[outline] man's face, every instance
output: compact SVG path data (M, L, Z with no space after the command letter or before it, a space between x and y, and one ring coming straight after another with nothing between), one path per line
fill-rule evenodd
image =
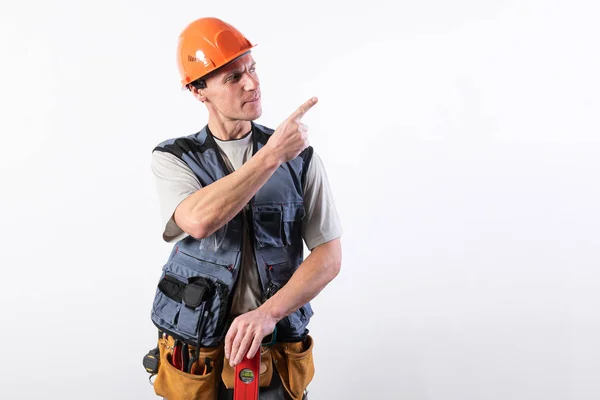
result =
M210 110L219 114L222 120L238 120L251 121L259 118L262 113L260 86L258 77L255 68L255 63L251 55L248 53L225 66L209 76L206 80L206 88L202 90L205 100Z

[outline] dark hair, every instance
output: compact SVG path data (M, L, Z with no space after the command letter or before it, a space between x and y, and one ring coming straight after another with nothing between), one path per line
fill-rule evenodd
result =
M198 90L203 89L207 87L205 79L201 79L198 79L188 84L188 90L192 91L191 90L190 85L194 87L194 88Z

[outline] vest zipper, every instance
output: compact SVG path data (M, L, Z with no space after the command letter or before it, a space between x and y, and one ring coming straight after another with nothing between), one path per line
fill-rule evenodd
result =
M246 222L248 226L251 242L253 248L254 258L257 270L261 285L261 288L266 288L266 284L265 280L260 272L259 264L256 251L256 241L254 232L253 221L252 206L254 199L253 195L248 204L248 214L246 217ZM230 174L231 172L221 156L218 146L212 136L212 134L209 130L207 133L207 138L211 141L216 154L216 156L225 174L225 176ZM252 148L252 156L254 156L258 150L258 141L255 125L251 121ZM243 208L242 212L245 212Z
M253 216L252 209L253 197L248 204L249 206L247 212L246 222L248 226L248 232L250 236L254 259L261 285L261 288L263 288L263 297L264 297L267 285L267 283L263 277L261 273L259 265L260 265L259 261L257 257L256 244L253 221Z
M261 274L260 264L257 255L256 241L254 229L252 208L254 203L255 193L252 197L248 203L247 222L249 227L249 231L251 238L251 242L253 250L255 264L260 281L263 292L263 297L265 296L266 288L267 287L266 276L263 279L263 274ZM258 150L258 137L257 130L253 122L251 122L252 136L252 156L255 156Z

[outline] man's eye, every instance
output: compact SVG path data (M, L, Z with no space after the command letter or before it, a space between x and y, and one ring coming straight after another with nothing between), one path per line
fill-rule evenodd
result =
M254 73L256 69L255 67L251 67L249 70L249 72Z

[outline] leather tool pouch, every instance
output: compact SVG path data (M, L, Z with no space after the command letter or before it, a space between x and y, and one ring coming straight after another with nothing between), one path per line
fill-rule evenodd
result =
M278 342L271 347L272 356L275 367L280 376L283 385L286 390L293 400L301 400L305 390L314 377L313 340L310 335L307 335L301 342Z
M270 386L274 368L273 369L272 355L269 347L261 347L261 361L259 375L259 387L268 387ZM230 367L228 360L224 360L221 378L224 384L227 389L234 389L235 373L235 367Z
M158 339L160 355L160 366L154 382L154 388L156 395L161 396L169 400L180 400L201 399L212 400L217 399L218 389L219 382L217 378L221 373L223 358L223 349L222 345L214 348L201 348L199 360L193 364L190 373L184 372L174 367L172 358L173 356L174 338L170 337ZM190 346L189 351L191 357L195 349Z
M218 381L216 377L220 376L223 359L223 346L200 348L199 354L196 354L196 347L190 344L194 342L188 339L183 347L175 353L176 340L172 333L158 339L160 358L160 365L154 384L155 393L169 400L203 399L212 400L217 398L218 388ZM211 283L201 276L189 277L186 282L166 274L159 283L158 287L161 293L173 303L178 303L176 323L173 324L172 331L178 334L177 339L185 338L184 334L190 335L196 335L196 342L198 346L206 323L206 310L210 305L210 300L212 288ZM189 359L197 360L188 366ZM175 355L181 358L174 362ZM174 365L186 366L179 369Z

